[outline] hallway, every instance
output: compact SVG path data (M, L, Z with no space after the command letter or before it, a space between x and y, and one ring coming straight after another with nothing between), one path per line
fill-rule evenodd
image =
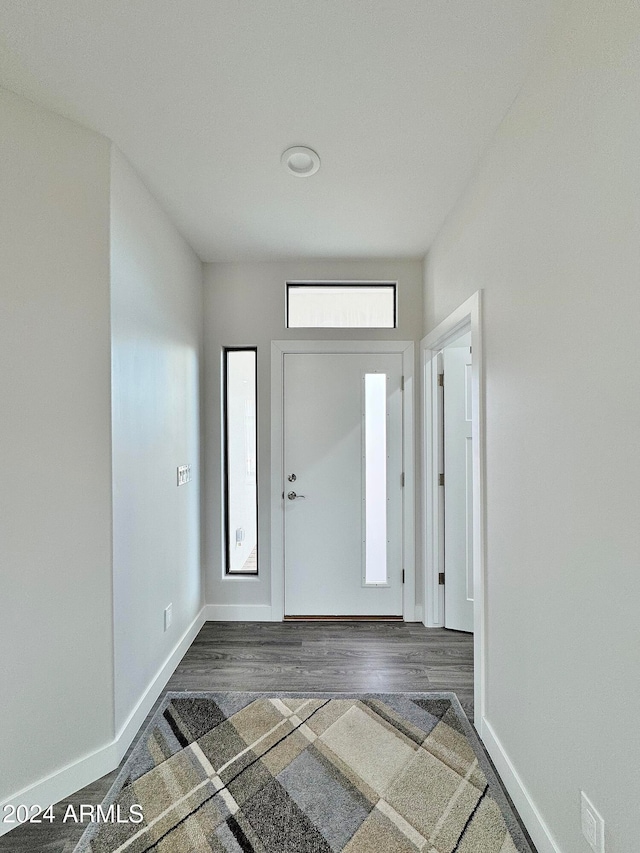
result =
M357 690L377 692L424 691L455 691L469 719L473 717L473 639L471 635L439 629L428 629L418 623L362 622L316 623L312 622L270 623L207 622L170 679L166 690L247 691ZM0 853L71 853L84 829L81 824L61 823L67 804L100 803L119 772L119 768L65 800L62 806L55 807L56 820L53 824L25 825L0 838ZM147 719L155 712L159 699Z

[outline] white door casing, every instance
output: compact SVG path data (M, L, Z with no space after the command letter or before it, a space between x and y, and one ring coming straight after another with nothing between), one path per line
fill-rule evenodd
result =
M438 393L438 353L469 329L471 333L472 359L471 384L472 406L473 527L474 619L474 720L476 728L482 739L485 733L487 633L485 534L486 526L485 491L486 465L484 441L485 420L484 407L484 375L481 291L477 291L421 340L422 385L424 404L423 461L423 492L422 537L425 559L423 596L425 623L428 627L443 626L444 588L438 582L442 549L443 511L442 489L439 485L440 453L438 438L440 430L440 415Z
M291 616L402 616L402 359L400 354L346 353L291 353L284 355L284 466L285 614ZM373 470L366 477L367 444L378 437L381 452L376 473L384 475L372 490ZM365 383L371 391L372 381L378 385L380 407L374 424L365 425L365 411L375 405L370 396L366 402ZM381 578L366 578L366 560L375 561L383 571ZM366 515L377 505L381 512L376 524L366 523Z
M416 621L415 582L415 504L413 400L414 344L410 341L307 341L272 341L271 350L271 513L271 620L280 622L284 616L285 577L284 572L284 537L285 485L290 485L285 478L284 465L284 361L286 353L399 353L402 358L402 372L404 377L403 410L403 469L405 476L405 487L402 491L402 567L405 573L405 582L402 588L403 600L403 616L406 621Z
M473 633L473 477L471 375L471 349L467 346L449 346L443 350L444 384L444 549L445 596L444 623L446 628Z

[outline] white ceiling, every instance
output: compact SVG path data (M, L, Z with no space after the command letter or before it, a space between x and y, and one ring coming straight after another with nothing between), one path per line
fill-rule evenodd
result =
M541 30L542 4L520 0L115 0L0 0L0 84L108 136L122 149L203 260L297 256L336 257L420 256L424 254L520 87ZM283 149L304 144L318 150L323 164L316 175L305 180L287 175L279 161Z

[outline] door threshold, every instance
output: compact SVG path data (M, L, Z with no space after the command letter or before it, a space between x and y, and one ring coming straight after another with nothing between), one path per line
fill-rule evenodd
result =
M378 615L285 615L282 621L327 621L338 622L353 621L360 622L364 621L371 622L404 622L403 616L385 615L382 616Z

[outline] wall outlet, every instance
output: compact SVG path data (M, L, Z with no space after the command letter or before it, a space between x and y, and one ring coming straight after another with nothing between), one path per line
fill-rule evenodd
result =
M185 484L191 481L191 465L183 465L177 467L177 486L185 485Z
M581 821L582 833L592 848L597 853L605 853L604 846L604 820L590 801L584 792L581 792Z
M172 604L169 604L164 611L164 631L166 632L170 626L172 621Z

